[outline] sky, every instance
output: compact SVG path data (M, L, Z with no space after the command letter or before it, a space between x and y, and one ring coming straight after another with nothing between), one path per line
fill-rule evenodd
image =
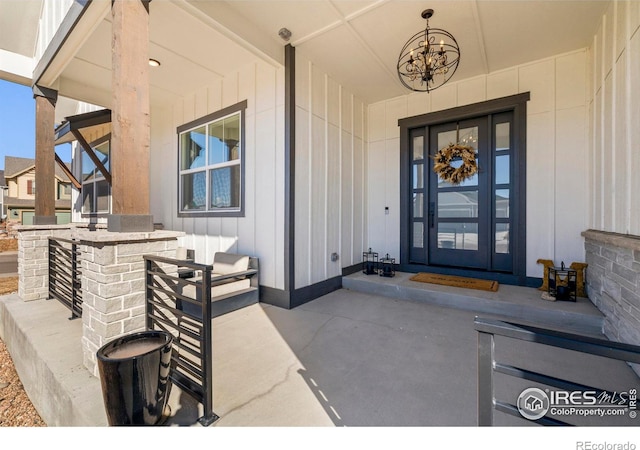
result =
M30 158L35 158L35 104L31 88L4 80L0 80L0 170L4 170L5 156L12 156ZM71 148L69 144L56 146L56 152L61 159L66 162L71 162Z

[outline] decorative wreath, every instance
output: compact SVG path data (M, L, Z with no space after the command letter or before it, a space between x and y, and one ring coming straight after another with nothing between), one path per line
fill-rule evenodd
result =
M449 144L448 146L439 150L433 158L434 162L433 171L438 174L441 180L457 185L476 174L478 170L475 151L472 147L455 144ZM451 165L452 161L462 160L462 165L456 168Z

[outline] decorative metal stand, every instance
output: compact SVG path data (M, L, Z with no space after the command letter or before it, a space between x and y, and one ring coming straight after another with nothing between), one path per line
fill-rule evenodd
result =
M395 258L390 258L388 253L380 262L379 276L389 277L393 277L395 274Z
M363 253L363 274L369 275L377 273L379 261L378 260L378 253L372 251L370 247L368 251Z
M577 279L577 271L570 268L565 268L564 262L562 262L560 267L550 267L548 271L548 294L557 300L576 301Z

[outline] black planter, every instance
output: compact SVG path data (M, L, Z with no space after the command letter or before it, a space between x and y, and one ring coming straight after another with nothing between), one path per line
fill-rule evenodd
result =
M173 336L165 331L145 331L127 335L116 339L106 344L98 350L97 357L103 395L109 426L140 425L156 425L161 423L171 387L170 372Z

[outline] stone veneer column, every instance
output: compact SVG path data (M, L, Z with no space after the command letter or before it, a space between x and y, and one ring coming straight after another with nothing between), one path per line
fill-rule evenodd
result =
M588 264L586 282L588 297L604 315L603 333L611 340L640 346L640 237L592 230L581 233L585 239L586 263ZM636 372L640 377L640 367L632 365Z
M54 236L65 238L70 238L72 225L35 225L33 226L20 226L16 227L18 238L18 271L19 281L18 294L21 299L25 301L48 299L48 238Z
M177 238L185 233L169 231L157 231L150 233L125 233L78 231L74 236L81 241L82 262L83 310L83 331L82 344L84 365L93 375L98 376L96 353L104 344L122 335L145 329L145 271L143 255L174 257L178 244Z

